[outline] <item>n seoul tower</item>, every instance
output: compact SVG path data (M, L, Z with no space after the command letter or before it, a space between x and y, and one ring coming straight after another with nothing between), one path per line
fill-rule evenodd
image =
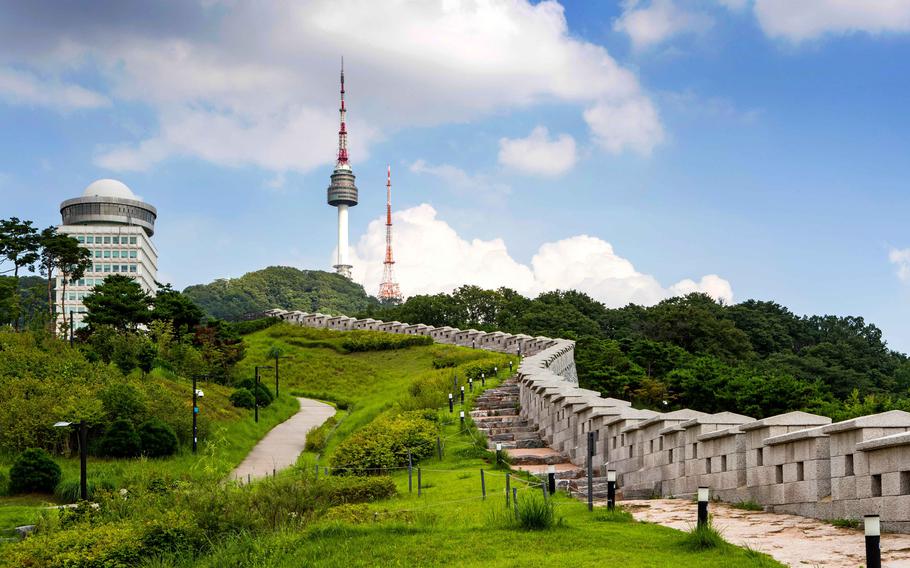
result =
M338 208L338 232L337 263L333 266L337 272L350 280L352 267L349 263L348 256L348 208L358 205L358 191L355 185L355 178L348 159L344 78L343 61L342 57L340 80L340 128L338 134L338 150L337 161L331 177L331 183L327 190L327 203Z

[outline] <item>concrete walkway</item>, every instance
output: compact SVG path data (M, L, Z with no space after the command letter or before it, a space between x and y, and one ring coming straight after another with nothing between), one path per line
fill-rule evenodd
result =
M337 412L335 408L328 404L305 398L298 398L301 408L295 415L272 429L252 450L238 467L231 473L231 478L243 481L260 478L272 474L273 470L280 470L293 465L304 448L307 432L323 423Z
M780 562L792 567L854 568L865 565L865 543L863 530L841 529L823 521L794 515L740 510L725 504L711 502L710 509L714 525L728 541L736 545L745 546L770 555ZM659 524L681 530L689 530L695 522L697 511L695 502L681 499L621 500L622 506L632 513L636 519ZM882 565L887 568L910 568L910 534L883 534L881 538Z

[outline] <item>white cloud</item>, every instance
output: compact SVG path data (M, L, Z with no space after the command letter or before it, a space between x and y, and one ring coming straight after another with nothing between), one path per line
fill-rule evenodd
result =
M897 269L897 275L901 281L910 283L910 248L904 249L900 249L892 248L889 252L889 259L892 264L896 265Z
M78 85L65 83L55 79L43 79L34 74L9 68L0 67L0 100L12 104L18 104L48 107L60 110L87 109L109 106L110 101L107 97Z
M397 278L405 295L445 292L463 284L473 284L488 288L506 286L531 296L553 289L576 289L587 293L609 306L617 307L632 302L651 305L669 296L699 291L731 303L733 296L730 283L715 275L704 276L697 282L687 279L665 288L652 276L638 272L630 261L616 254L609 243L595 237L581 235L541 245L528 266L511 257L503 240L464 239L445 221L438 219L435 209L427 204L393 213ZM369 293L376 293L382 276L385 241L384 220L380 218L371 222L352 254L355 278L363 284Z
M662 43L675 36L686 34L702 34L713 26L714 22L712 17L705 13L681 8L674 0L653 0L645 7L638 0L624 1L623 12L614 23L613 30L627 33L635 49L646 49Z
M472 175L457 167L447 164L432 165L419 158L408 167L411 172L435 176L443 181L458 193L469 196L475 199L499 199L511 193L511 188L492 177L484 174Z
M337 67L340 54L345 54L351 154L354 164L365 156L370 144L397 129L471 121L495 111L558 102L585 108L626 108L628 101L648 100L634 73L617 63L604 48L571 35L562 7L556 1L482 1L370 2L323 0L301 3L239 1L204 5L177 3L163 8L147 25L128 14L93 11L90 24L81 25L87 14L63 5L51 20L39 10L22 9L14 22L0 22L0 59L52 70L86 65L103 77L114 99L145 104L155 112L158 124L152 131L116 147L101 149L95 161L110 169L145 169L171 156L190 156L229 166L250 164L273 170L306 171L333 159L337 127ZM655 130L645 123L643 131L610 134L616 152L654 146ZM34 30L24 42L2 32L13 28Z
M515 139L503 138L499 141L500 148L498 158L500 164L528 174L537 174L551 176L566 172L576 164L576 146L574 138L567 134L561 134L550 140L548 129L542 126L536 126L528 137Z
M584 112L584 118L591 130L595 141L609 152L618 153L629 147L644 155L649 155L655 146L664 140L664 132L657 111L649 99L643 98L631 99L619 104L600 103Z
M784 39L795 43L819 38L828 34L845 34L863 32L872 34L910 32L910 0L755 0L754 11L762 30L770 37Z

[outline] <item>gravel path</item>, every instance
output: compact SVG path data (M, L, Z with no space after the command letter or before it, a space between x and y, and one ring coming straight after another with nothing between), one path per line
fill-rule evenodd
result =
M252 450L238 467L231 473L231 478L243 480L261 478L271 474L275 470L280 470L293 465L304 448L307 431L320 425L336 413L335 408L328 404L305 398L298 398L301 408L295 415L272 429Z
M819 520L793 515L739 510L724 504L711 502L710 509L714 524L729 542L763 552L791 567L855 568L865 564L864 530L841 529ZM680 499L622 500L623 507L630 511L636 519L684 530L690 529L697 515L695 502ZM910 568L910 534L883 534L881 540L883 568Z

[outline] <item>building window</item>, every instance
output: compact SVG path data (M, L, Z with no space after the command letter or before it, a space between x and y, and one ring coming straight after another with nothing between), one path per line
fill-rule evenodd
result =
M854 476L854 454L846 454L845 457L845 476Z
M128 270L128 265L121 265L121 272L127 272Z
M112 244L119 244L119 237L115 236L113 236L112 239Z
M120 258L120 251L118 250L113 250L112 253L112 258Z
M103 236L103 243L106 244L110 244L110 238L109 236L105 236L104 238Z
M102 272L103 268L104 267L100 264L96 264L95 267L95 272Z
M93 252L94 254L94 258L100 258L102 257L102 253L101 250L95 250Z
M129 253L129 258L134 259L138 258L137 257L137 251L135 250L130 250Z
M111 256L111 251L109 250L104 250L103 253L103 257L106 258L110 258Z
M76 301L77 297L76 298L76 293L72 292L69 292L68 295L68 299L71 301Z
M134 265L130 265L129 270L132 274L133 273L137 272L137 266L133 264Z
M89 244L94 244L94 236L90 236L92 235L86 237L86 243Z
M104 269L105 274L106 273L111 272L111 265L109 264L105 264L103 265Z
M77 285L80 286L85 286L86 284L86 283L85 279L79 279Z
M881 473L877 475L871 475L871 491L872 497L882 497L882 478Z
M81 244L84 244L85 242L85 237L81 235L80 235L76 237L77 241Z
M114 264L113 267L113 272L119 272L119 265Z
M137 243L137 238L133 236L131 237L129 237L129 244L134 245Z

